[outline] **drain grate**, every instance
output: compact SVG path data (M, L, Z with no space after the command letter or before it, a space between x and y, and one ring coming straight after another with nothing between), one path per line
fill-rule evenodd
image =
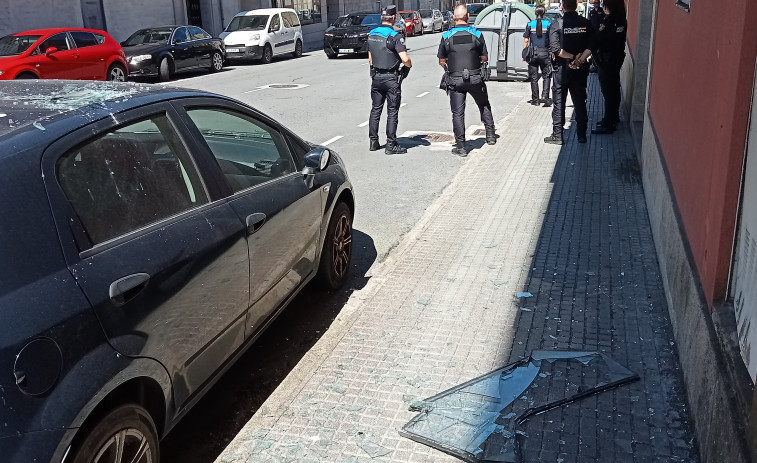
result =
M446 142L454 140L454 135L449 134L437 133L428 133L421 137L425 140L432 143L441 142Z
M475 136L479 136L484 135L486 134L485 129L478 129L473 132L474 137Z

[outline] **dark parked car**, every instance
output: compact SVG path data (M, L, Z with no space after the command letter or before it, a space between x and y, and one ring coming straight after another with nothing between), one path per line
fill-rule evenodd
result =
M337 288L345 281L351 258L354 203L350 182L341 159L327 148L313 146L265 115L230 98L201 92L129 83L50 81L8 81L0 94L0 212L4 217L0 241L0 372L0 457L4 463L59 462L76 463L159 462L159 441L288 304L298 291L316 275L327 288Z
M194 26L163 26L139 30L134 33L121 44L127 59L130 73L132 77L158 77L162 81L168 81L173 74L184 71L203 69L207 69L215 73L222 69L226 57L226 53L223 41L219 38L215 38L201 28Z
M324 50L328 58L334 59L340 54L368 54L368 47L367 40L371 30L381 25L381 14L371 12L358 12L339 17L324 33ZM406 25L401 16L397 15L393 29L406 38Z

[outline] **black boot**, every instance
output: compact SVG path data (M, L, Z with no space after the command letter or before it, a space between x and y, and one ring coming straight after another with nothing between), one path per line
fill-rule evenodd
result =
M385 154L390 155L407 153L407 149L403 147L395 142L396 143L390 144L388 142L385 148Z
M495 145L497 140L494 127L487 127L486 130L486 143L490 145Z
M469 154L468 153L465 147L465 142L463 141L458 141L454 146L451 151L452 153L461 157L465 157Z
M548 144L563 145L563 142L562 137L553 134L549 136L544 138L544 142Z
M553 101L551 98L547 98L543 100L545 101L544 102L543 107L551 107L553 103Z
M376 151L380 149L380 145L378 140L376 139L371 139L370 141L369 150L372 151Z

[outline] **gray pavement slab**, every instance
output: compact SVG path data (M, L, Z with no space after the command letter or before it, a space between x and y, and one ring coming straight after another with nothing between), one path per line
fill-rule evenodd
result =
M591 136L587 145L576 144L574 129L566 131L566 146L545 145L542 140L551 130L551 110L522 102L498 124L499 142L473 151L454 179L397 248L374 271L368 285L354 293L333 324L218 458L216 462L365 461L427 462L459 461L444 453L400 436L397 431L415 415L407 406L525 356L535 349L600 350L639 375L641 380L530 418L524 424L523 461L588 462L697 461L679 366L630 132L624 126L612 136ZM551 378L549 396L560 396L575 380L569 371ZM590 85L590 118L597 121L602 102L594 77ZM528 291L532 297L516 297L516 293Z

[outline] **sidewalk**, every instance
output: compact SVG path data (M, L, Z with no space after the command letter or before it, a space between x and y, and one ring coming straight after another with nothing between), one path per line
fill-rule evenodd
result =
M454 462L458 459L400 436L397 431L417 413L408 411L409 405L521 358L536 349L598 350L638 374L641 380L532 417L522 425L526 433L521 448L524 462L642 462L697 461L674 343L630 131L624 126L613 136L590 136L588 145L576 144L574 130L566 131L566 146L545 145L542 140L551 130L551 110L522 103L498 124L499 143L472 152L457 176L390 257L375 272L367 287L354 293L329 330L280 385L216 462ZM589 101L591 125L600 117L602 98L592 74ZM567 389L567 377L553 377L550 388ZM517 299L516 292L531 292L534 297Z

